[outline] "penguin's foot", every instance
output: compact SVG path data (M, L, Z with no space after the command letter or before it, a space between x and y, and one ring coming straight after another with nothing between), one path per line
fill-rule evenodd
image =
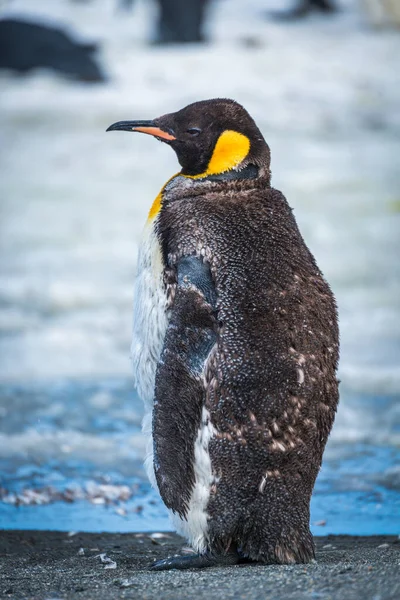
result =
M178 555L167 558L156 562L149 568L156 571L176 569L180 570L187 569L197 569L211 567L236 565L239 562L240 558L236 552L230 552L226 554L214 555L209 553L205 554L193 554L182 556Z

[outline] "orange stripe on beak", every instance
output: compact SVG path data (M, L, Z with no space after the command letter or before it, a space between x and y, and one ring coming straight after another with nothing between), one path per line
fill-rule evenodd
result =
M133 131L141 132L147 134L152 135L156 137L170 141L175 140L176 138L170 134L164 131L157 127L149 127L143 126L145 127L138 126L140 127L133 127L132 130Z

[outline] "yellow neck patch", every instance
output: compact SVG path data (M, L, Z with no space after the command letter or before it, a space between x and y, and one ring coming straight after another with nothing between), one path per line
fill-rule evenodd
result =
M164 190L161 190L155 199L152 205L148 214L148 221L152 221L157 215L159 212L161 208L162 196L162 191Z
M250 141L248 137L238 132L231 130L227 130L222 133L218 139L208 166L205 172L197 175L184 175L184 177L195 179L201 179L211 175L217 175L226 172L235 168L246 158L250 150ZM161 208L163 191L168 183L175 177L181 173L178 173L169 179L163 187L151 206L148 216L148 221L152 221L158 214Z
M147 220L148 222L153 220L158 214L161 209L162 199L162 195L165 188L171 180L175 178L180 173L176 173L178 174L173 175L164 185L155 199L152 205L148 214L148 218Z
M235 168L245 159L249 152L250 148L250 141L248 137L238 132L231 130L227 130L222 133L218 139L208 166L205 172L194 176L186 175L184 176L194 179L204 178L210 175L215 175L220 174Z

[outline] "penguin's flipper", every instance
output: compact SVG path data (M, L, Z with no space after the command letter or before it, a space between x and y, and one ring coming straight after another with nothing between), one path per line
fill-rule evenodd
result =
M219 555L205 554L197 554L181 556L173 556L156 562L149 568L156 571L176 569L180 570L189 569L194 569L223 566L229 566L237 564L240 559L238 552L231 552Z
M216 306L216 293L209 265L199 257L189 256L180 259L176 264L174 300L169 312L169 320L162 351L156 373L153 419L154 470L160 494L167 507L184 519L187 515L189 504L195 481L195 444L201 424L206 392L203 373L208 359L217 339L215 310Z
M209 265L196 256L188 256L180 259L177 266L178 286L184 289L188 289L192 286L196 287L198 291L202 294L209 305L215 309L216 303L216 292Z

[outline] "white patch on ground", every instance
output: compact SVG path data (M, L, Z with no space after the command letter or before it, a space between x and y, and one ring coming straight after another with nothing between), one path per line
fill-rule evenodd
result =
M216 430L210 420L209 412L203 406L202 415L202 422L195 443L195 461L194 465L195 481L190 500L186 520L182 519L176 514L170 513L172 522L178 533L186 537L195 551L200 553L206 551L207 541L208 517L206 509L209 501L211 485L215 482L215 476L213 475L211 461L208 448L210 440L216 434Z

